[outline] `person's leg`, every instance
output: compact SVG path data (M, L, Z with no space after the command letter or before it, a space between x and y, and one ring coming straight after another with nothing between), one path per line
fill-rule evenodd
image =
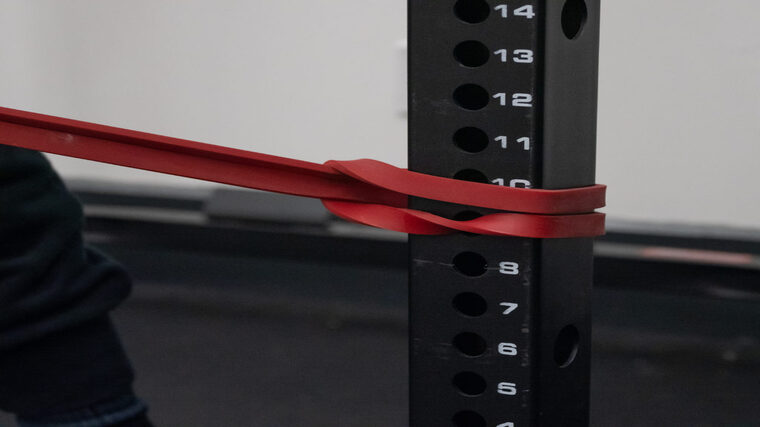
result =
M117 264L98 252L85 247L82 238L83 215L80 205L66 189L47 161L39 153L0 145L0 409L17 414L20 426L102 427L143 419L143 424L127 424L135 427L149 425L144 417L145 407L132 393L133 372L107 313L127 297L131 284L126 272Z

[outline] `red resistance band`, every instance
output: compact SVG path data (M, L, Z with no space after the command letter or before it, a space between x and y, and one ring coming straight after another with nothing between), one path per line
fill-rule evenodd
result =
M358 223L406 233L433 235L462 231L476 234L538 238L561 238L598 236L604 233L604 214L592 212L604 206L606 186L600 185L560 190L550 190L515 188L463 181L413 172L374 160L334 161L319 164L78 121L0 107L0 144L18 147L134 168L268 191L321 199L326 208L339 217ZM407 208L408 196L510 212L492 214L466 221L454 221L430 213Z

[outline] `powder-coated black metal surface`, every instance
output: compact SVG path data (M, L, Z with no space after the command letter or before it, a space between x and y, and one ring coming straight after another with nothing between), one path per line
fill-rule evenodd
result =
M409 0L409 168L415 171L499 185L555 189L594 185L599 1L557 1ZM590 295L592 276L592 244L590 239L540 240L462 235L439 237L410 236L410 422L412 426L515 427L538 425L588 425L590 344ZM411 206L457 220L487 213L483 210L415 199Z

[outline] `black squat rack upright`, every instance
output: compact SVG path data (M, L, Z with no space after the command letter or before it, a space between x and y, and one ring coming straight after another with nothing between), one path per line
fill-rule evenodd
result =
M409 0L409 169L441 176L501 185L553 189L588 186L595 183L596 112L599 33L599 0ZM442 237L410 236L410 425L414 427L448 426L471 427L583 426L589 423L590 297L592 278L592 240L588 238L543 240L458 234ZM454 219L471 219L487 211L415 198L410 205Z

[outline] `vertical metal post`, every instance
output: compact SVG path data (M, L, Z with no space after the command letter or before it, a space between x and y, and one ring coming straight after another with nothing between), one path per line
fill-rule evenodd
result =
M594 184L599 0L409 0L409 169L441 176L505 185L555 189ZM470 427L579 426L588 425L590 341L590 295L592 275L592 239L537 240L460 234L440 237L410 236L410 424L415 427L444 426ZM489 213L485 210L413 198L411 206L458 220Z

